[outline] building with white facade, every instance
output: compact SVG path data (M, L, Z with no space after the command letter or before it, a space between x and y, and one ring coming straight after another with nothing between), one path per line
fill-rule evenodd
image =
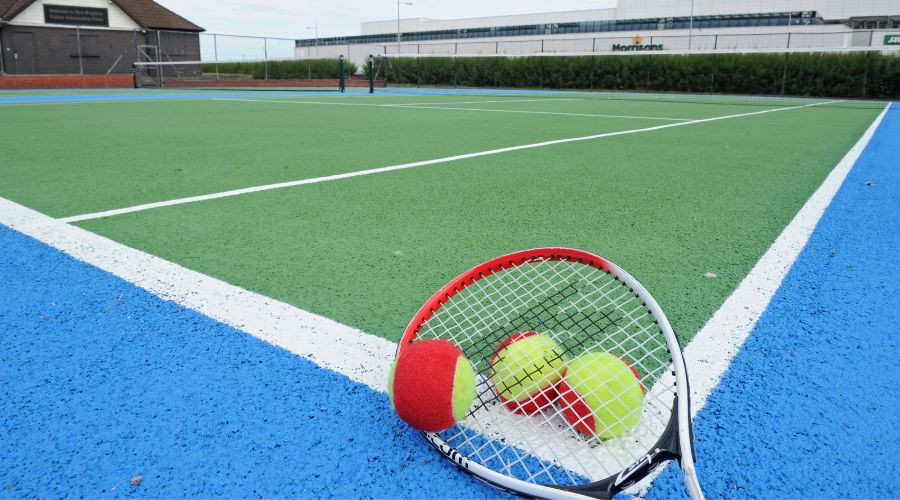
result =
M366 22L361 24L360 35L297 40L295 54L299 57L332 57L342 54L357 63L363 63L370 54L443 54L447 55L561 53L600 53L621 50L758 50L762 49L880 47L900 41L900 0L619 0L616 8L448 20L425 19L421 18Z

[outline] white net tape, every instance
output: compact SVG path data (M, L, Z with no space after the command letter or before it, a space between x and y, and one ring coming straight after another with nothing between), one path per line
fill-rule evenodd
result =
M416 339L444 338L456 343L472 363L476 373L476 399L467 418L439 436L471 460L503 474L532 483L550 485L580 485L614 476L646 454L657 442L670 420L676 390L666 338L653 315L644 303L626 284L596 267L573 261L541 259L505 269L476 281L448 299L422 327ZM567 388L557 382L562 373L565 381L575 360L587 353L609 353L624 360L637 374L645 396L629 422L610 421L608 410L634 408L634 386L630 397L625 388L610 394L611 383L597 388L597 395L580 388L581 401L593 400L592 413L578 415L574 421L566 420L564 394L530 414L514 412L501 396L521 386ZM547 351L547 343L515 341L518 359L539 360L514 374L498 374L498 364L507 351L498 347L511 336L531 332L552 338L558 348ZM575 424L586 424L590 418L597 425L595 434L578 431ZM620 428L612 437L603 429ZM593 415L606 414L602 422ZM640 418L634 425L634 417L639 410ZM547 370L547 363L560 368Z

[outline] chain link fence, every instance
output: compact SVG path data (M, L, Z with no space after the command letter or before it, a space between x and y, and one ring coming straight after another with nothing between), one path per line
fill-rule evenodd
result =
M40 25L17 24L4 27L0 34L0 70L10 75L96 75L129 74L133 72L133 63L164 63L199 62L215 64L220 62L261 61L265 67L267 61L283 61L297 58L294 39L160 30L103 30L77 26L72 28L50 28ZM191 64L184 67L159 69L164 78L168 72L192 71ZM199 64L193 69L199 72Z
M666 51L748 51L796 49L853 49L870 48L877 50L890 48L888 41L900 34L900 30L841 30L817 28L809 31L789 30L758 33L745 30L732 33L710 33L708 29L687 34L637 33L622 34L618 33L602 36L523 38L507 39L500 38L460 41L446 40L430 42L420 42L307 46L297 46L297 57L314 57L316 53L321 57L335 57L342 55L362 66L370 54L405 55L446 55L450 56L483 55L500 55L609 53L621 50L630 51L636 46L648 49Z

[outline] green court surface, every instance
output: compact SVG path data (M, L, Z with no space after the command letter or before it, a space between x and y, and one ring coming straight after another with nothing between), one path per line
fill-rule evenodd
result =
M329 97L246 97L241 100L158 101L8 106L0 109L0 145L7 160L0 167L0 195L58 218L189 196L380 167L546 141L683 123L676 127L507 152L408 169L185 204L78 222L78 226L226 281L396 341L412 314L439 286L471 266L502 253L537 246L573 246L604 255L629 271L655 295L686 342L709 318L879 113L880 109L805 107L701 123L683 121L757 112L774 107L591 99L562 94L551 97L404 95Z

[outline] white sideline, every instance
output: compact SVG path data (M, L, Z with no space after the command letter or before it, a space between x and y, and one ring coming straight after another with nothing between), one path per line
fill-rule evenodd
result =
M709 395L716 386L782 282L801 251L805 246L826 209L843 183L851 169L883 120L891 105L889 102L855 145L848 151L734 291L697 334L683 352L689 368L692 412L695 416L704 406Z
M396 344L284 303L243 289L49 217L0 197L0 223L41 241L82 261L115 275L160 297L201 313L310 360L315 363L382 392L386 391L386 373L395 353Z
M61 218L61 221L69 223L108 217L171 206L204 201L277 189L344 179L450 162L460 160L574 142L578 142L659 130L689 125L790 110L830 104L840 101L829 101L798 106L768 109L752 112L715 117L661 125L639 129L633 129L578 137L561 139L489 150L403 164L319 177L258 186L150 203L110 210Z
M400 106L440 105L473 104L502 103L536 102L572 101L577 100L585 100L585 98L567 98L547 97L549 98L533 99L515 99L493 100L465 101L454 101L411 103L400 103L394 104Z
M385 104L380 106L386 107L405 108L409 107L419 109L446 110L493 112L498 113L512 113L527 114L550 115L566 116L589 117L618 118L669 121L690 121L693 119L681 118L651 117L647 116L631 115L596 114L542 111L526 110L509 110L497 109L475 108L452 107L417 105L389 105Z
M256 98L231 97L233 98L210 98L214 100L248 102L327 105L375 107L388 108L405 108L439 110L473 111L507 113L571 116L654 120L673 121L689 121L693 119L683 118L674 118L631 115L595 114L524 110L504 110L479 108L445 107L460 104L468 104L520 102L531 102L536 100L455 102L437 103L445 106L433 106L426 103L400 103L382 104L360 103L345 103L325 101L310 101L288 100ZM575 99L554 99L558 100L577 100ZM547 102L545 99L540 102Z
M691 413L694 418L705 405L708 398L727 371L733 360L781 285L788 272L807 243L822 216L846 178L849 172L871 139L890 107L889 102L879 115L856 143L839 162L738 286L683 350L691 391ZM628 489L629 493L641 497L648 492L654 480L666 468L660 468L639 483Z

